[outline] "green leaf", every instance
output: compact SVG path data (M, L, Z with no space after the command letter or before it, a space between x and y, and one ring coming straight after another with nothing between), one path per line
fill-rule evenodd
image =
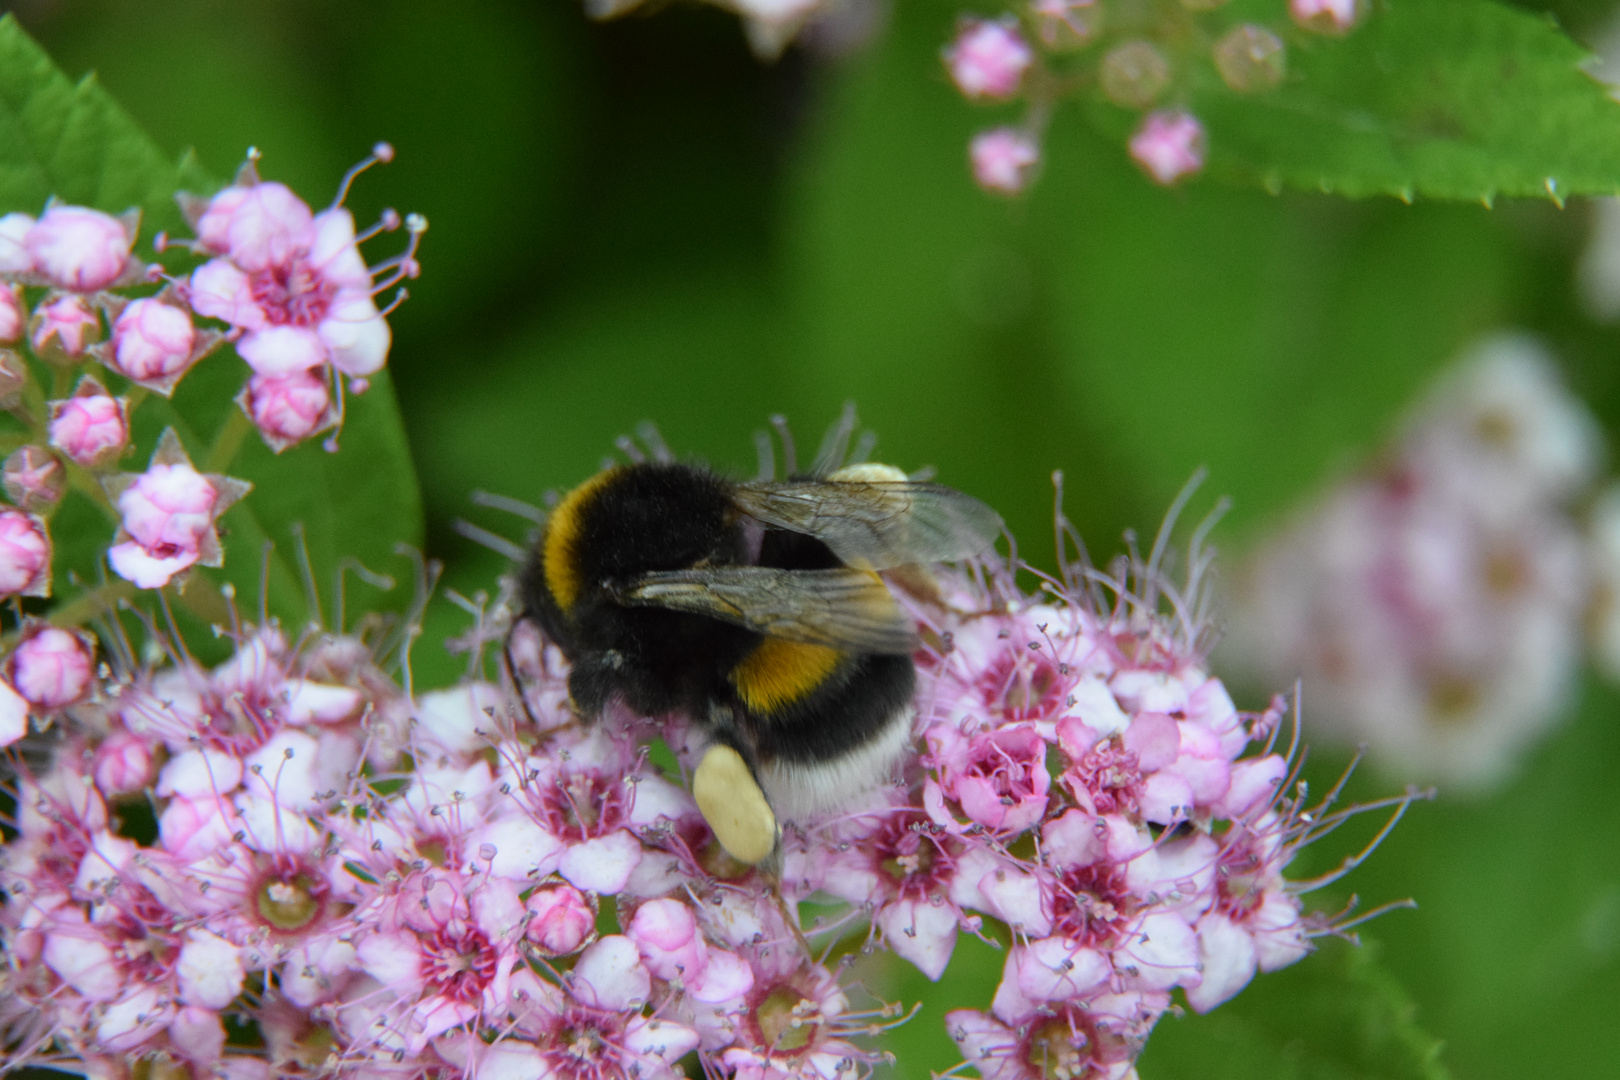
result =
M350 398L340 453L325 453L318 439L275 456L243 421L232 399L249 372L229 350L221 350L190 371L170 401L150 396L133 416L135 450L124 468L140 471L163 429L173 425L200 470L221 471L253 482L254 491L224 516L227 559L220 576L233 584L246 612L253 616L260 598L264 542L276 544L268 565L269 609L296 627L311 618L293 527L301 525L325 615L332 614L331 584L345 558L397 576L409 568L394 552L395 544L423 545L422 509L415 474L389 378L379 375L366 395ZM49 196L118 213L134 204L143 208L143 236L183 225L173 195L182 188L205 191L217 186L186 159L176 166L90 76L74 85L9 15L0 20L0 210L38 213ZM69 495L53 522L58 596L70 595L69 571L87 584L99 581L101 556L114 527L86 496ZM381 606L400 607L409 599L403 585ZM220 434L233 435L235 451L221 454ZM211 622L221 614L198 600L199 613ZM97 371L111 385L121 380Z
M176 226L181 220L172 196L181 185L183 170L154 145L90 74L75 84L59 71L41 48L23 31L13 15L0 17L0 212L21 211L38 214L49 196L117 213L136 205L144 211L143 233Z
M1195 93L1190 103L1211 131L1210 172L1225 178L1356 196L1381 194L1489 201L1499 196L1563 197L1620 192L1620 105L1583 68L1590 56L1545 17L1488 0L1386 0L1343 40L1293 34L1289 77L1279 90L1250 97L1235 96L1211 77L1206 93ZM1276 23L1282 6L1271 0L1243 0L1231 14Z
M1284 971L1261 975L1235 999L1202 1016L1191 1014L1167 1017L1155 1028L1137 1068L1142 1076L1160 1080L1445 1080L1451 1075L1440 1061L1441 1043L1417 1023L1415 1005L1400 983L1380 964L1373 947L1331 941L1317 954Z

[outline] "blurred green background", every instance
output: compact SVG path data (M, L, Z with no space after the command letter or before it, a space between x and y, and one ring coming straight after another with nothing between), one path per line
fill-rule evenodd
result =
M1123 529L1152 531L1173 495L1199 464L1213 477L1195 511L1225 492L1236 504L1217 538L1235 550L1287 506L1376 447L1403 403L1476 333L1525 326L1550 338L1572 383L1612 431L1620 430L1620 334L1590 324L1575 306L1571 271L1589 227L1585 204L1404 205L1235 190L1209 183L1159 190L1072 111L1055 118L1044 173L1030 198L1013 203L982 196L966 175L966 139L1003 115L961 102L937 59L959 9L938 0L897 0L886 29L863 50L839 60L794 49L772 66L755 61L733 16L690 5L594 26L571 0L282 2L251 0L66 0L10 5L70 75L91 70L168 152L195 146L207 171L226 178L251 143L264 151L262 169L320 204L375 139L393 141L397 163L361 179L350 203L364 221L386 204L428 215L422 277L396 318L392 368L428 512L428 547L459 591L491 590L504 562L455 534L458 516L520 539L522 522L469 504L475 488L532 500L582 480L640 420L654 420L677 451L750 471L753 432L779 411L811 445L847 398L880 436L878 456L908 468L936 465L940 478L996 504L1035 563L1051 565L1051 470L1067 474L1067 509L1099 560L1118 550ZM1420 1076L1411 1048L1443 1042L1440 1060L1459 1078L1620 1075L1620 794L1620 699L1593 684L1568 724L1535 753L1518 783L1489 801L1420 805L1351 885L1374 903L1412 894L1423 906L1373 923L1374 954L1330 946L1206 1018L1165 1020L1140 1065L1143 1078ZM943 987L877 970L873 988L925 1001L923 1013L890 1039L902 1076L918 1079L957 1060L939 1021L944 1008L988 1003L1001 956L968 940ZM416 659L419 680L445 682L462 666L435 644L466 618L440 602ZM1557 10L1576 37L1593 33L1611 5L1569 2ZM1390 790L1370 774L1354 785L1366 797ZM1344 762L1323 755L1312 772L1330 778Z

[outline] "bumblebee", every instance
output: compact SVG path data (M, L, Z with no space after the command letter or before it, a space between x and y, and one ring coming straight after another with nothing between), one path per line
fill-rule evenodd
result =
M938 484L913 481L891 466L863 464L766 481L736 482L701 466L662 459L608 467L563 497L552 510L519 582L526 613L570 660L569 692L579 713L593 719L616 696L642 716L685 714L709 742L692 779L694 798L723 848L742 863L758 864L777 850L781 820L805 820L886 782L910 741L916 626L886 586L880 571L973 556L991 547L1001 530L1001 518L980 501Z

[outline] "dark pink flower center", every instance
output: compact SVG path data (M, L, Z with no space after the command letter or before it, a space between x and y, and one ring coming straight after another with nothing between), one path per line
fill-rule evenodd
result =
M1095 864L1063 871L1059 877L1054 895L1054 934L1085 948L1110 947L1118 940L1136 904L1126 885L1124 866Z
M1062 703L1066 680L1058 665L1042 654L1032 652L1021 654L1010 651L988 667L977 683L982 699L991 711L1010 720L1024 720L1045 717L1053 713Z
M434 994L462 1003L476 1002L495 975L498 965L497 953L484 934L475 928L465 928L460 931L442 930L423 943L423 972L426 983Z
M1137 812L1142 777L1136 753L1127 750L1116 740L1105 740L1072 764L1065 774L1065 778L1074 789L1089 792L1097 814L1123 813L1132 814Z
M916 900L924 899L946 888L954 871L954 862L940 844L930 827L918 821L897 818L891 820L868 841L875 862L881 870L893 895Z
M541 788L539 814L542 823L555 835L568 840L579 841L613 832L624 825L630 809L625 785L594 772L581 772L561 775L556 782Z
M325 318L336 290L301 257L294 257L290 262L253 274L250 278L253 297L272 324L314 327Z

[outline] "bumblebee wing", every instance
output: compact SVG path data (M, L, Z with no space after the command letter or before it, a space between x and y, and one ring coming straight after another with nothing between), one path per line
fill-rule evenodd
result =
M976 555L992 547L1002 528L1001 516L981 501L943 485L908 481L793 481L737 484L732 500L747 514L766 524L812 536L826 544L840 560L860 568L887 569L908 564L955 560Z
M869 653L908 654L919 646L914 624L875 574L854 569L796 570L747 566L721 566L643 574L613 591L620 602L637 606L654 606L707 616L786 640Z

